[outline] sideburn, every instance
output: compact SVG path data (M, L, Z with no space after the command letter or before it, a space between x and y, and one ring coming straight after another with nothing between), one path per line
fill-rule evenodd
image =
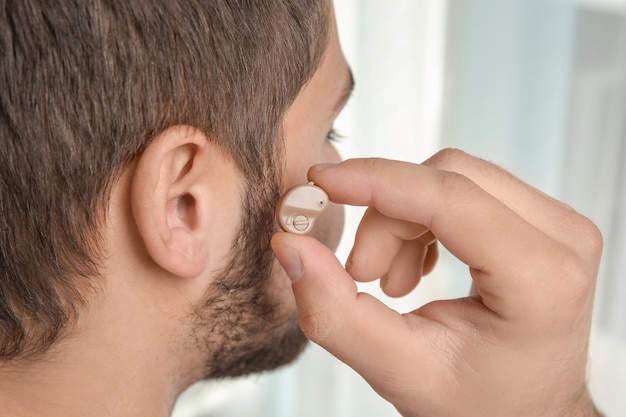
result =
M206 300L194 313L194 336L202 349L207 351L205 374L207 378L235 377L274 369L295 359L305 347L307 340L299 328L295 311L286 311L280 300L272 297L271 279L274 257L270 245L270 239L276 231L274 212L280 193L280 186L275 170L270 167L260 184L249 183L241 193L243 206L241 228L233 245L229 262L209 290Z

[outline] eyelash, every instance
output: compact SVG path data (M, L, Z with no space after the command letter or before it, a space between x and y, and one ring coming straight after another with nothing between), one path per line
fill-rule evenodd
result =
M327 134L326 139L330 142L334 143L338 143L342 142L345 138L345 136L340 133L334 128L332 128Z

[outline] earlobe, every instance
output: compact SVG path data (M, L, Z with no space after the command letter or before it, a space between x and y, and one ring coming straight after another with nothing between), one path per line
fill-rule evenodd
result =
M212 146L204 134L196 129L185 126L176 126L166 130L153 139L138 159L131 184L131 206L134 219L147 251L151 258L162 268L177 276L189 278L199 275L206 267L209 259L208 241L211 193L207 177L207 167L211 166Z

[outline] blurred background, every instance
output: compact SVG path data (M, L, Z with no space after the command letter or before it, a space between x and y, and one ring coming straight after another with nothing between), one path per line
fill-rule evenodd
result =
M420 162L441 148L454 146L494 162L588 216L601 228L606 243L597 294L589 373L592 393L601 410L610 416L626 416L626 0L334 0L342 43L356 79L356 92L335 126L346 138L339 146L344 157L376 156ZM399 416L395 409L379 397L355 373L322 350L312 345L297 363L268 374L238 380L204 383L191 387L178 402L173 417L376 417ZM435 298L451 298L466 295L470 284L466 268L444 252L436 270L422 281L415 293L398 300L385 299L375 284L361 287L403 313ZM347 256L362 210L349 208L345 237L337 254L343 260Z

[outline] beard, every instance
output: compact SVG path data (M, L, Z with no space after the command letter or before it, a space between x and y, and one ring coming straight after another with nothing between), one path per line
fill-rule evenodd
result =
M193 337L199 348L207 354L204 375L208 379L240 376L274 369L292 361L304 350L307 340L299 327L294 303L289 301L290 290L286 279L282 285L276 281L280 268L275 261L270 245L271 236L277 231L273 213L280 193L277 181L267 181L271 183L255 187L247 186L242 195L243 206L241 227L231 249L227 266L221 271L209 290L204 302L196 308L191 315Z

